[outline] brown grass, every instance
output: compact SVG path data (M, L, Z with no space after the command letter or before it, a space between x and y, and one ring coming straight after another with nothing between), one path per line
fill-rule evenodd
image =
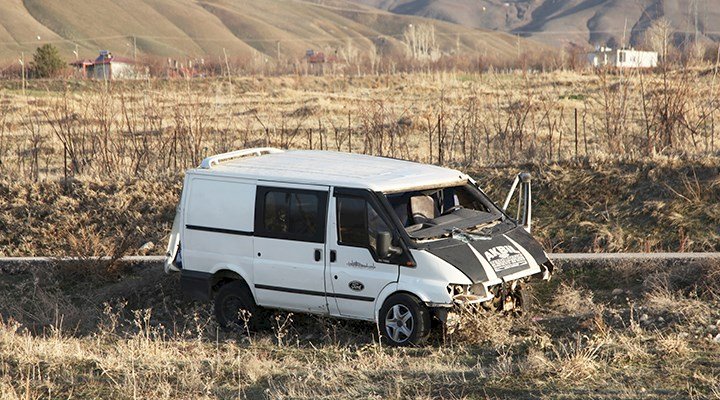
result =
M720 235L710 227L720 224L719 185L713 98L719 93L708 69L690 68L660 73L560 72L537 74L494 73L478 74L443 73L346 77L283 76L279 77L238 77L230 82L215 79L133 82L35 81L25 97L8 81L0 93L0 174L8 178L0 185L0 194L9 206L0 213L1 226L18 231L1 240L3 255L107 255L129 246L130 253L146 242L154 242L158 253L170 220L168 210L176 199L183 170L196 166L207 155L239 148L264 145L346 151L389 156L449 166L471 172L496 200L503 197L513 174L527 168L536 176L536 231L548 249L560 251L717 251ZM113 237L126 237L134 243L117 243ZM673 98L671 118L663 113ZM60 238L60 246L44 239L49 237ZM115 216L126 215L125 222Z
M681 122L659 124L658 114L640 114L639 76L555 74L551 75L460 75L448 74L324 79L293 77L234 80L232 86L217 80L113 84L108 92L93 84L70 92L56 82L45 82L47 90L32 88L28 98L7 90L0 105L0 172L8 177L0 185L0 251L5 255L80 255L82 264L0 272L0 398L74 397L87 398L509 398L526 397L677 398L717 396L717 344L708 338L708 324L718 319L718 264L615 266L565 270L560 280L533 286L545 303L520 318L488 313L466 314L461 329L422 348L388 349L372 338L373 325L297 315L274 314L270 330L249 336L219 332L208 305L189 303L181 298L176 277L137 267L120 270L95 258L100 255L131 253L150 240L161 253L180 190L180 171L197 164L206 154L264 144L293 148L321 148L393 156L472 169L495 200L501 198L519 160L535 161L537 233L549 249L562 251L611 250L717 250L720 210L715 205L719 189L716 159L684 160L715 155L713 111L700 91L690 96L679 81ZM702 84L707 77L698 71L672 77ZM578 153L575 149L573 111L579 109ZM644 99L661 105L665 92ZM626 292L620 299L609 295L618 286ZM642 76L649 88L657 76Z
M586 290L576 287L571 282L570 284L562 283L556 293L551 304L551 307L564 314L585 314L590 313L595 310L595 305L592 298L592 293Z
M248 336L218 331L207 306L182 301L177 291L177 280L160 272L133 268L113 282L78 279L72 284L27 269L0 275L0 365L0 397L11 399L46 397L177 398L478 398L508 398L545 396L584 399L590 391L600 398L635 398L644 394L655 398L711 397L718 392L712 358L720 346L702 336L683 335L684 321L671 321L648 330L636 324L628 306L601 299L609 298L607 289L582 288L604 312L600 314L606 330L595 332L573 314L546 314L541 307L520 318L494 314L466 315L465 328L447 340L438 335L422 348L394 349L379 345L372 337L373 324L325 320L307 316L278 314L272 320L284 324L282 338L278 329L270 329ZM20 300L33 287L47 299L44 307L56 310L58 318L41 318L33 313L34 304ZM565 297L572 286L560 274L561 286L538 282L536 289ZM706 311L716 314L717 305L714 301ZM651 307L641 299L633 308ZM663 370L663 380L657 380L657 369ZM336 331L334 335L323 334L324 330ZM72 318L73 313L82 315L80 320ZM631 289L644 291L641 284ZM646 269L647 276L658 273Z
M14 90L4 92L0 113L3 129L0 139L1 171L29 180L79 175L111 178L176 173L197 165L204 156L236 148L263 145L287 148L312 148L359 152L455 166L482 166L531 162L634 160L717 155L714 125L714 83L704 70L684 69L660 74L641 72L614 74L603 71L596 74L561 72L541 74L460 74L446 73L367 77L312 77L236 78L232 84L221 80L114 82L109 87L96 82L78 82L71 85L53 81L38 83L25 98ZM690 202L703 195L692 176L683 187L669 187Z
M720 224L720 208L714 207L714 198L720 195L720 186L708 186L716 176L717 163L698 164L686 162L669 164L637 164L576 166L568 165L547 168L536 166L521 168L532 171L534 178L534 235L540 239L547 249L555 252L686 251L719 251L720 235L712 226ZM141 246L149 241L155 245L149 254L162 254L181 189L182 179L178 174L128 179L119 179L79 177L68 181L17 182L0 179L0 228L0 256L78 256L89 260L101 255L138 254ZM514 175L521 167L508 166L500 168L474 168L469 171L497 202L504 197ZM667 182L676 182L695 171L703 188L701 204L689 203L666 188ZM720 293L720 273L708 271L704 284L698 291ZM626 276L628 271L622 270L617 273Z

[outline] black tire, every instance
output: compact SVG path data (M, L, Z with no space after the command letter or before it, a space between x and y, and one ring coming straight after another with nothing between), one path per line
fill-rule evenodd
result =
M429 310L420 300L413 296L405 293L399 293L391 296L387 299L380 310L378 323L382 340L387 344L393 346L405 346L420 345L429 335L431 327L431 316Z
M252 331L257 329L261 310L256 304L249 288L244 281L236 280L222 286L215 297L214 309L217 322L223 329L232 330ZM244 320L242 315L245 315Z
M529 313L534 303L534 298L528 287L524 284L519 284L515 291L513 295L515 300L515 310L514 310L516 314L525 315Z

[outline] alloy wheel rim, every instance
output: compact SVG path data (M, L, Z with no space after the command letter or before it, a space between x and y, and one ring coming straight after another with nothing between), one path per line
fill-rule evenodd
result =
M401 304L396 304L389 309L385 318L385 327L387 335L396 343L401 343L407 341L413 333L414 325L414 320L411 311L405 306Z

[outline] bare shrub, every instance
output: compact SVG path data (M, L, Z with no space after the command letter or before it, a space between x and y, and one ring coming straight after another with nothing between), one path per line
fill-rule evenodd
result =
M0 294L0 300L3 304L2 314L13 316L14 321L35 332L41 332L54 326L57 330L66 329L70 331L75 331L86 316L83 310L72 301L72 297L67 294L58 286L57 271L53 266L39 266L18 273L30 275L33 279L27 280L20 280L13 292ZM23 294L21 298L15 298L19 293Z
M474 305L468 305L464 306L457 306L456 313L457 320L453 321L455 325L453 330L450 334L450 339L458 342L478 344L489 344L496 347L505 345L513 342L513 337L510 332L514 322L513 318L504 315L495 311L485 310L482 306Z
M652 275L648 277L644 284L648 287L648 291L645 295L645 302L651 310L676 316L683 320L698 324L707 324L712 314L711 309L707 303L697 298L697 295L693 290L686 295L682 295L680 291L673 288L668 274L660 272Z
M491 375L495 378L501 381L516 376L517 366L516 366L512 356L512 352L507 350L501 350L495 360L491 369Z
M596 306L594 302L592 293L586 290L577 287L573 284L568 284L563 282L558 288L552 300L551 307L563 313L570 314L585 314L590 313L596 310Z
M560 342L553 351L555 356L551 364L552 372L556 379L563 381L577 381L596 380L604 367L604 363L600 357L600 351L603 344L584 340L580 336L574 342L566 343Z
M502 73L470 74L442 72L364 77L331 77L320 79L309 77L246 78L177 81L118 82L109 87L89 82L83 90L50 91L44 98L27 97L27 107L0 106L0 154L3 170L29 180L72 175L115 179L176 173L197 165L206 155L242 147L267 145L288 148L334 149L426 161L443 165L483 166L509 163L575 160L583 147L588 160L619 160L679 154L704 155L715 152L715 119L718 110L716 74L690 68L676 69L668 67L656 73L601 70L591 76L561 71L549 74L507 71ZM240 97L233 95L239 90L247 91ZM327 97L316 95L325 90Z
M286 340L292 327L293 319L293 313L279 313L275 315L274 314L273 319L274 323L272 327L278 346L282 347L286 344Z
M691 350L687 342L687 340L678 334L671 334L667 335L661 335L657 342L658 351L661 357L682 358L688 357L691 353Z
M635 322L631 320L630 329L624 332L616 332L606 340L606 344L605 348L610 355L610 357L614 364L621 365L642 363L651 361L653 358L648 347L648 336L646 331Z

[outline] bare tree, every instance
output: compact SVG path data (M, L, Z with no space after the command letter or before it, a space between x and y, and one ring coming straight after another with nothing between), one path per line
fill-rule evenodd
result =
M441 55L435 36L435 29L434 25L426 24L414 25L410 24L405 30L403 34L403 41L407 47L408 54L412 59L422 61L437 61Z
M674 29L670 21L666 18L662 17L653 22L651 26L647 30L645 34L645 40L647 45L659 53L663 64L667 63L668 56L672 48L672 37Z
M359 53L358 49L354 47L352 41L348 38L346 42L346 46L340 49L339 51L341 58L345 60L349 64L354 64L358 63Z

